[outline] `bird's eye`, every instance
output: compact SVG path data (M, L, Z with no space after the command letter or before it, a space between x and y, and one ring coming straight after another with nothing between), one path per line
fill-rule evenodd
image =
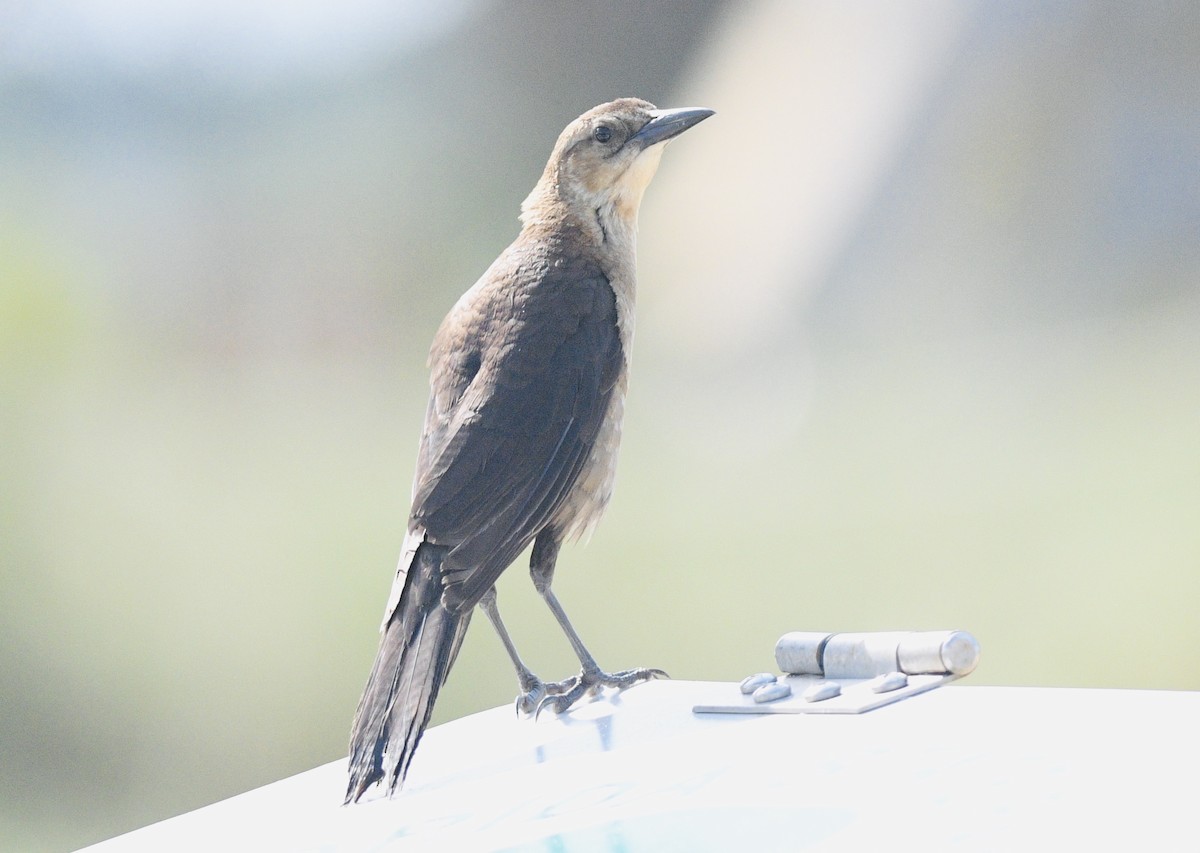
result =
M604 144L610 141L613 135L612 129L606 125L598 125L593 131L593 138L599 143Z

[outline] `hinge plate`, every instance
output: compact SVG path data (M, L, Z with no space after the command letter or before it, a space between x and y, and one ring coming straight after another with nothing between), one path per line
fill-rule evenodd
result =
M839 695L819 701L809 701L802 697L811 687L831 681L819 676L805 675L786 675L778 681L791 687L791 695L774 701L759 703L750 695L744 695L735 683L729 683L729 701L724 703L697 704L693 708L694 713L757 714L860 714L937 688L963 677L956 674L908 675L907 685L885 693L876 693L869 684L875 679L832 679L841 689Z

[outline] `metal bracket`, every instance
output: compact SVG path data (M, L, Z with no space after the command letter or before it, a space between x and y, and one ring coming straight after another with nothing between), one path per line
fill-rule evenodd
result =
M746 677L735 691L731 684L728 703L694 705L693 713L772 714L860 714L939 687L969 674L977 664L981 648L973 636L961 631L930 632L827 633L795 632L783 635L775 647L776 661L785 676L763 673Z

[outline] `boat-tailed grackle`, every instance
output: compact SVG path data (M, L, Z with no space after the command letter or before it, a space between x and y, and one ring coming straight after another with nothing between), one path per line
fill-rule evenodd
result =
M452 308L436 333L430 353L431 390L418 456L407 534L381 629L381 644L352 725L347 802L356 801L377 781L393 794L403 781L438 694L459 649L475 605L480 605L495 627L516 667L522 693L517 706L533 713L546 706L559 713L601 685L621 688L665 674L652 668L603 673L576 633L550 586L560 545L591 530L600 518L613 490L634 325L635 247L639 205L659 163L666 142L712 114L708 109L660 110L643 100L626 98L597 106L569 124L559 137L540 180L522 205L520 234ZM542 683L521 661L497 613L495 580L532 541L532 579L582 662L580 675L557 683Z

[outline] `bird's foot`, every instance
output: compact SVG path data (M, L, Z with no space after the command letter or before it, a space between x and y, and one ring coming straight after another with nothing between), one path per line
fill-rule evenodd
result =
M544 682L535 676L521 681L522 693L516 698L516 708L519 715L538 715L545 704L546 700L574 690L580 681L580 677L576 676L557 682Z
M607 673L600 670L584 670L578 675L560 682L544 685L546 692L537 703L533 713L536 718L544 710L551 710L556 714L560 714L568 710L577 702L585 696L594 694L606 686L621 690L639 683L650 680L669 677L665 671L653 668L637 668L614 673Z

